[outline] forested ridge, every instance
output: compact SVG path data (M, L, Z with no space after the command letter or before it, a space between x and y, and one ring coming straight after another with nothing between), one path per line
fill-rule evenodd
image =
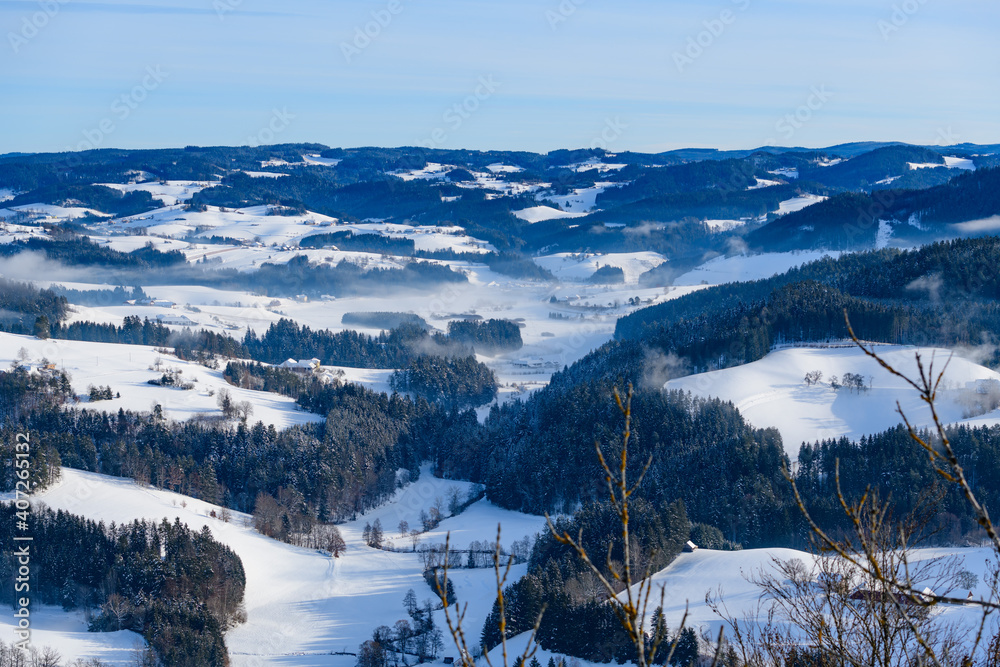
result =
M621 317L615 329L619 355L634 356L636 346L627 345L631 342L679 355L696 371L723 367L758 360L777 342L843 339L847 334L842 312L846 308L858 333L868 340L900 344L975 345L989 341L990 332L1000 328L1000 278L995 269L1000 261L1000 237L939 242L911 251L886 250L844 255L838 259L825 258L767 280L716 286ZM634 363L626 365L629 373L636 371Z
M0 277L0 326L28 333L37 317L44 317L51 322L58 322L65 318L69 311L69 301L52 289L39 289L28 283L19 282Z
M53 239L32 238L0 245L0 255L11 256L27 251L42 252L50 259L73 265L88 266L93 265L110 266L128 269L138 269L161 268L186 264L185 256L178 250L163 252L154 248L151 243L142 248L126 253L95 243L85 236L70 236Z
M300 404L327 417L323 424L299 426L280 431L269 425L222 420L167 422L161 415L120 410L115 414L71 407L74 397L65 376L55 376L42 386L36 375L22 371L0 372L0 405L4 406L3 428L15 432L28 432L39 445L36 472L42 487L50 476L49 467L61 465L137 480L251 513L259 493L279 497L282 489L293 490L301 509L319 520L341 520L378 505L396 490L398 469L407 469L416 479L421 461L432 459L436 441L446 439L463 417L457 414L451 416L427 401L377 393L357 385L313 382L296 386L278 383L273 389L298 393ZM229 377L241 382L242 370L238 366L228 370ZM13 468L5 468L5 485L11 483Z
M179 522L135 522L120 526L98 523L63 512L35 506L31 512L30 564L31 568L30 594L33 601L73 609L96 609L99 613L90 623L92 631L132 630L144 636L160 664L212 667L229 664L223 632L243 618L242 604L246 581L242 561L232 550L214 540L208 527L196 532ZM14 579L18 569L18 559L13 550L5 549L0 561L3 603L12 603L15 595ZM0 538L12 545L17 508L12 503L0 505Z
M654 462L642 486L642 497L654 504L682 499L692 520L718 526L731 540L750 545L774 544L788 535L794 515L789 490L779 470L786 461L778 431L751 428L731 405L715 399L700 399L681 392L638 391L634 397L631 456L633 477L651 455ZM614 382L593 380L538 391L525 401L492 408L480 435L440 445L439 466L450 476L464 477L486 484L488 497L500 506L530 513L571 511L581 503L597 502L605 494L604 480L594 449L594 442L615 443L620 427L620 414L611 398Z
M420 355L410 359L406 366L396 371L391 378L390 386L394 391L411 392L429 401L446 407L453 413L488 403L495 398L498 387L495 375L489 367L476 360L475 356L443 358L426 355Z
M799 468L796 474L796 481L813 515L823 526L847 531L851 528L836 498L835 479L839 464L841 488L849 499L858 499L870 489L884 498L892 497L895 514L902 516L917 509L928 496L940 496L937 514L932 520L932 528L938 531L937 539L944 544L975 544L981 533L964 497L956 486L945 484L929 462L926 452L916 445L905 427L899 426L884 432L863 437L857 441L841 438L802 445L798 457ZM980 501L990 509L1000 506L1000 426L961 426L949 427L946 432L969 482ZM922 432L922 438L931 439L930 433Z
M834 250L853 250L872 248L881 225L890 224L894 239L901 242L922 243L955 234L947 225L985 219L1000 214L1000 168L994 166L951 176L944 183L921 189L905 189L889 186L876 192L852 191L838 194L825 201L774 219L745 236L750 248L777 251L812 248L822 248Z
M467 277L445 265L416 259L398 268L365 268L345 259L336 264L311 264L306 256L298 255L283 264L265 262L255 270L246 272L217 266L211 263L190 264L179 250L164 252L153 247L152 243L131 252L117 251L105 245L94 243L88 236L61 232L56 238L33 237L0 245L0 256L11 257L25 253L40 253L47 259L72 266L89 267L97 278L120 283L125 280L131 283L142 282L145 286L168 284L198 285L243 291L248 289L265 295L291 297L303 294L314 296L330 295L337 296L370 294L389 288L400 290L427 288L432 285L467 282Z

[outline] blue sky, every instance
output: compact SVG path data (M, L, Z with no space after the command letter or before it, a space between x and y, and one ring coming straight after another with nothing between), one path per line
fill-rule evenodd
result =
M545 150L597 146L612 150L656 151L691 146L746 148L767 144L815 147L860 140L896 140L914 143L1000 142L1000 4L992 0L716 0L712 2L607 0L353 0L169 0L88 2L84 0L0 0L0 83L5 94L0 109L0 152L61 150L95 147L152 147L313 141L333 146L424 145L446 148Z

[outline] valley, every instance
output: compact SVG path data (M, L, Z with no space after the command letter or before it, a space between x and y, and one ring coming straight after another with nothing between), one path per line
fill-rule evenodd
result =
M232 665L356 665L365 643L405 619L411 648L383 650L402 663L459 660L433 580L443 557L475 652L488 651L496 597L491 564L498 523L519 617L512 623L511 646L524 647L527 611L543 601L552 608L538 657L601 665L623 654L620 635L595 633L572 654L560 629L584 626L611 609L596 602L594 582L549 537L545 516L592 532L593 545L611 545L603 479L592 444L617 448L623 423L611 393L634 388L630 457L651 462L634 515L666 624L676 632L685 612L706 651L724 623L705 603L705 593L721 589L731 614L755 610L760 590L746 577L778 559L820 563L783 470L788 469L825 529L844 531L829 481L842 461L857 497L871 484L904 511L921 508L920 491L937 486L934 468L908 441L897 406L919 431L936 427L925 400L850 342L843 315L882 358L912 377L916 355L943 371L935 408L986 504L1000 497L1000 354L996 345L999 241L982 222L1000 214L996 146L950 149L893 144L848 148L737 151L693 160L683 151L652 154L588 150L530 153L405 149L346 149L291 143L277 146L84 153L85 168L64 166L58 155L0 156L0 186L11 195L0 206L0 429L32 433L33 512L50 508L110 527L168 520L232 551L244 567L241 613L190 641L223 640ZM139 614L111 623L112 588L79 571L33 601L34 644L56 648L64 660L97 658L102 664L133 665L158 634ZM954 491L943 492L928 521L940 534L914 552L916 560L957 556L978 581L961 592L988 598L991 553L973 515ZM973 624L977 609L950 604L932 612L941 623ZM87 633L94 620L128 629ZM430 611L403 608L409 590ZM697 536L709 541L688 554L682 547ZM16 501L9 479L2 499ZM126 577L112 566L101 577Z

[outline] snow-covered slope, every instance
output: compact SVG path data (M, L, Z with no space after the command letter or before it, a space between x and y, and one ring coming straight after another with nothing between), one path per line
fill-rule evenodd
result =
M140 486L131 481L66 468L57 484L36 495L36 501L96 520L121 523L139 519L181 521L196 529L207 525L216 539L234 549L243 561L247 579L246 596L247 622L227 632L226 640L234 666L261 665L354 665L354 656L331 656L334 651L355 651L378 625L390 624L406 616L401 600L412 587L420 601L434 597L422 576L423 567L418 554L385 552L364 546L362 539L364 525L379 518L387 534L394 532L401 518L419 527L419 516L454 488L467 492L469 483L434 479L426 469L419 480L399 490L389 503L340 527L348 548L339 560L316 551L294 547L263 537L249 527L250 517L235 512L230 523L208 516L219 507L176 493ZM505 521L504 543L533 534L542 518L503 512L484 504L467 518L446 519L428 541L433 544L438 533L454 525L459 542L495 540L497 520ZM492 569L456 571L454 578L459 597L469 604L469 624L478 630L490 609ZM93 636L97 649L68 634L79 630L70 617L54 612L53 624L65 624L67 637L49 637L61 647L64 658L84 657L119 649L128 638ZM524 566L516 567L515 576L524 574Z
M807 194L781 202L776 213L782 215L801 210L808 206L818 203L827 199L827 197L815 195Z
M334 167L338 165L343 159L331 158L324 158L318 155L306 155L302 157L306 164L317 166Z
M257 206L223 211L218 207L210 207L205 211L188 211L178 204L140 214L120 219L104 225L101 231L116 233L143 228L159 235L177 237L196 235L206 238L217 236L250 241L258 240L265 245L291 243L304 236L315 233L317 226L334 224L337 219L310 211L302 215L270 215L272 208L268 206Z
M183 420L198 416L208 417L221 415L216 396L221 389L227 389L235 402L250 401L255 407L250 421L260 420L280 428L323 420L320 416L301 410L291 398L272 393L238 388L228 384L222 377L222 370L215 370L159 352L154 347L50 339L42 340L29 336L0 333L0 366L7 367L16 359L21 348L27 350L29 363L38 364L44 358L69 373L74 392L85 399L79 406L115 413L120 408L138 411L149 411L154 403L160 403L167 418ZM160 378L169 370L180 371L179 380L195 385L191 390L150 385L147 380ZM108 386L122 397L91 404L85 401L89 385Z
M883 369L853 345L845 343L840 347L808 347L780 349L755 362L732 368L671 380L664 386L668 389L681 389L702 396L712 396L733 402L747 420L756 427L776 427L781 433L786 452L794 461L802 443L843 436L854 439L886 430L902 422L895 409L898 401L910 420L919 427L930 423L929 411L912 389ZM1000 379L1000 374L955 355L948 366L938 406L942 421L955 422L964 419L966 410L963 399L968 398L978 380ZM897 369L911 376L917 375L914 354L918 348L880 345L875 349ZM842 379L845 373L860 374L871 388L861 392L831 388L832 376ZM934 358L936 370L941 370L951 354L946 349L920 348L925 365ZM807 386L804 380L806 372L820 370L824 377L819 385Z
M661 588L664 593L664 619L671 630L675 633L687 613L685 625L714 640L725 623L706 603L706 593L721 601L724 612L742 622L756 614L761 602L760 589L748 579L762 572L774 573L775 561L799 560L808 568L814 568L816 557L806 552L781 547L727 552L701 549L693 553L683 553L666 568L653 575L653 601L649 604L647 622L651 622L652 611L658 605ZM988 575L993 559L991 550L975 548L953 548L949 549L915 549L911 555L911 562L940 557L959 557L962 567L979 577L979 583L971 592L981 600L988 597ZM934 612L944 622L974 629L980 613L977 608L970 605L939 605ZM508 652L515 656L524 650L528 637L527 632L508 641ZM554 654L540 649L538 655L543 665ZM500 660L500 648L490 652L491 660ZM776 620L780 625L788 621L780 616ZM594 664L577 660L582 667ZM727 635L732 638L731 630L726 626ZM767 614L765 603L761 614ZM964 596L964 589L955 593Z
M552 219L561 219L581 217L587 214L582 212L574 212L564 211L548 206L536 206L513 212L515 216L529 223L535 223Z
M182 202L190 200L193 195L208 187L217 184L207 181L168 181L164 183L156 182L125 184L106 183L101 185L127 193L137 191L145 191L150 193L154 199L160 199L166 206L172 206Z
M610 182L597 182L592 188L574 189L570 194L560 195L540 193L536 195L536 200L547 200L557 203L563 210L578 213L590 213L596 208L596 197L610 187L617 187L621 184Z
M771 277L825 256L838 257L841 253L837 251L794 251L782 253L767 253L752 255L719 256L676 278L673 284L677 286L705 284L716 285L731 282L756 280Z
M689 608L688 625L708 632L714 638L724 622L705 604L706 592L722 600L729 614L741 620L756 611L760 597L760 590L747 578L762 572L774 572L774 560L786 561L798 559L810 570L815 566L815 556L806 552L789 549L771 548L730 552L701 549L693 553L682 554L666 568L653 576L653 588L657 596L661 587L665 590L664 615L669 628L677 628L684 614L685 606ZM917 549L912 552L912 562L943 556L956 556L962 560L962 566L979 577L979 585L970 592L982 599L989 595L986 584L991 550L952 548L948 549ZM975 618L977 610L970 606L943 605L935 613L945 615L948 621L958 622Z
M80 658L96 658L105 664L123 667L135 665L138 656L147 646L142 636L131 631L96 633L88 632L85 614L80 611L67 613L59 607L32 605L30 609L31 629L31 646L39 651L49 648L55 649L65 662L61 664ZM0 615L0 630L3 634L3 641L8 643L14 635L15 620L10 613Z
M406 181L413 180L442 180L449 171L456 169L456 165L446 165L432 162L428 162L425 167L419 169L391 172L392 175Z
M946 167L951 169L970 170L975 170L976 168L973 160L968 158L963 158L951 156L944 157L945 163L944 165L932 163L908 163L909 168L914 170L918 169Z

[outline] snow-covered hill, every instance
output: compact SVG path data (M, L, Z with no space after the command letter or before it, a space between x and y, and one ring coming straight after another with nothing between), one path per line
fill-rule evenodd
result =
M208 526L215 539L231 547L242 559L247 577L246 596L247 622L227 632L226 640L234 665L353 666L354 656L332 656L331 652L355 652L377 626L407 617L401 602L409 589L415 590L419 601L435 598L422 576L423 567L418 553L395 553L368 548L361 539L365 524L379 518L387 534L395 533L401 519L418 528L420 512L447 498L453 488L466 493L470 484L433 478L425 467L420 479L400 489L387 504L340 527L348 548L339 560L321 552L290 546L262 536L249 525L251 517L235 512L228 524L209 515L220 507L179 494L138 485L133 481L64 468L62 480L35 496L35 501L98 521L123 523L137 519L181 521L196 529ZM54 645L66 659L100 656L127 664L127 653L137 636L130 632L107 635L82 635L78 616L51 609L43 617L46 634L37 636L39 645ZM459 516L446 519L426 538L429 545L443 540L443 533L452 530L458 544L495 539L498 521L504 523L504 544L532 535L544 526L544 518L505 512L481 501ZM468 622L479 629L491 606L492 569L456 571L453 577L459 599L470 604ZM514 576L522 576L526 566L515 567ZM11 625L11 620L2 618L0 625ZM441 612L436 620L444 627Z
M185 420L196 416L221 417L216 397L220 390L227 389L235 402L250 401L255 408L251 419L284 428L293 425L321 421L322 417L300 409L291 398L272 393L239 388L229 384L222 378L222 369L212 369L159 352L154 347L37 338L0 332L0 366L7 368L16 361L22 348L27 352L27 363L36 367L45 359L69 373L74 392L84 400L78 406L114 413L120 408L137 411L149 411L154 403L160 404L166 417L177 420ZM108 386L120 397L91 404L86 399L89 385ZM150 385L147 381L160 378L169 371L179 372L178 381L194 385L191 389Z
M706 284L715 285L727 283L762 279L783 273L791 269L827 256L835 258L843 254L837 251L796 251L780 253L768 253L748 255L718 256L674 279L673 284L677 286Z
M529 223L535 223L553 219L561 219L581 217L587 213L579 212L572 212L564 211L548 206L535 206L514 212L515 216Z
M929 411L912 389L886 371L853 345L845 343L838 347L804 347L776 350L759 361L736 367L667 381L665 388L686 390L701 396L714 396L734 403L744 417L756 427L775 427L780 431L787 454L794 460L802 443L843 436L853 439L887 430L902 422L895 409L898 401L910 420L917 426L929 425ZM945 422L957 422L966 417L968 399L977 391L978 380L1000 380L1000 374L955 355L948 366L938 406L939 413ZM879 345L876 350L897 369L911 376L916 376L915 347ZM845 372L862 375L869 388L860 392L843 388L836 390L830 386L834 376L842 380ZM952 353L944 349L920 348L925 364L934 359L936 369L942 370ZM811 387L803 381L807 372L822 371L822 382Z
M677 628L685 612L685 608L689 608L688 625L708 632L714 638L724 622L706 605L706 593L722 599L729 614L740 619L757 611L761 590L747 578L762 572L773 572L774 561L800 560L807 568L813 569L816 556L806 552L789 549L770 548L730 552L705 550L682 554L666 568L653 576L653 588L658 598L661 586L665 593L664 615L669 627ZM988 573L992 550L975 548L953 548L949 549L915 549L912 556L913 562L944 556L956 556L961 559L963 568L979 576L979 583L972 591L955 592L962 597L968 592L981 599L988 598ZM974 620L979 612L972 606L943 605L936 612L952 622Z
M190 200L193 195L208 187L219 184L217 182L203 181L171 181L161 182L156 181L151 182L127 184L107 183L99 184L126 193L140 191L145 191L150 193L154 199L161 199L168 207Z
M86 616L82 611L66 612L60 607L31 605L31 646L40 651L49 648L55 649L66 662L80 658L95 658L109 665L124 667L135 665L137 656L147 647L143 636L131 631L121 631L101 633L88 633ZM11 614L2 614L0 618L0 631L4 632L3 642L10 642L15 625Z
M820 202L825 201L828 197L816 195L806 194L781 202L776 213L782 215L793 212L799 211L807 207Z

